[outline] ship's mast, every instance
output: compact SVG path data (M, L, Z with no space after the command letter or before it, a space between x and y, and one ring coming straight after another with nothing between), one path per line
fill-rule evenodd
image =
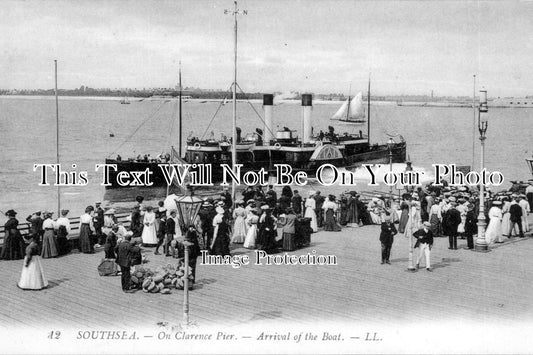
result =
M348 123L349 119L350 111L351 101L350 103L351 97L351 84L350 82L350 86L348 99L347 104L348 102L347 107L346 120Z
M367 136L368 144L370 144L370 72L369 75L368 89L367 100Z
M58 166L58 170L59 168L59 118L58 97L57 74L57 60L54 60L55 68L55 95L56 117L56 163ZM58 218L61 216L60 211L61 211L60 194L60 184L58 184L57 189L57 214Z
M236 98L237 76L237 28L238 30L237 21L237 15L240 14L246 15L247 11L245 10L241 12L237 9L237 1L234 1L234 10L225 10L225 14L232 14L234 17L234 71L233 92L233 108L232 131L232 170L235 174L235 164L237 163L236 144ZM235 202L235 183L232 179L232 201Z
M182 91L181 70L181 60L179 63L179 144L178 149L179 157L181 160L182 156Z

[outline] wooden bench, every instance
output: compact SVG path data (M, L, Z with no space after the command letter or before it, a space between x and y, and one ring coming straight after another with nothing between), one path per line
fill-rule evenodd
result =
M76 249L78 248L78 243L80 224L80 217L73 217L69 218L71 230L67 238L72 246ZM130 222L128 219L130 215L129 213L123 213L119 214L114 214L119 224L123 224L126 228L129 227ZM30 222L25 222L18 225L18 229L24 237L29 234L30 226ZM0 226L0 246L3 246L5 235L5 230L4 226Z

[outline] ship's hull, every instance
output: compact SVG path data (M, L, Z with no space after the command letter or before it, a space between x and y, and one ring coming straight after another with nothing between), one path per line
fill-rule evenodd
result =
M331 164L337 167L351 167L363 164L389 164L391 153L387 145L370 145L366 144L350 145L337 144L339 145L326 145L318 147L312 146L303 147L297 146L265 146L243 147L237 153L237 160L241 166L241 175L249 171L258 171L262 169L272 172L277 164L289 164L293 172L304 171L310 177L315 176L317 169L324 164ZM149 162L129 160L121 161L106 158L106 163L116 165L117 169L110 169L108 189L113 188L132 187L132 185L122 185L118 183L119 174L150 171L150 186L168 186L159 162ZM231 165L231 150L214 147L197 146L188 147L185 159L189 164L211 164L211 179L213 183L221 182L224 174L221 164ZM392 150L392 163L402 163L406 161L406 143L396 143ZM132 180L138 185L134 178L129 178Z

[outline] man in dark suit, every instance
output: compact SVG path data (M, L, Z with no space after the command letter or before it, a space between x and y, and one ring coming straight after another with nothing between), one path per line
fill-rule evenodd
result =
M465 237L466 235L468 249L473 249L474 247L473 235L478 233L477 232L477 219L474 213L474 208L476 207L472 204L468 204L468 211L466 215L465 228Z
M101 246L105 244L106 238L106 237L102 232L102 228L104 225L104 211L101 207L101 202L96 202L95 205L95 213L93 219L93 223L97 240L97 246Z
M316 193L314 197L315 201L315 212L317 219L317 226L319 227L323 227L324 220L323 211L323 206L325 199L325 197L321 195L320 191L316 191Z
M515 228L515 225L518 225L520 238L523 238L524 236L522 225L522 218L523 212L522 208L518 203L519 198L517 196L513 196L514 198L510 206L510 224L509 237L512 237L513 232Z
M425 254L426 263L426 267L427 271L432 271L430 261L430 253L433 243L433 232L429 229L431 225L428 221L423 222L423 227L414 233L413 232L413 237L417 239L415 246L415 248L419 248L419 254L417 259L416 268L419 268L420 261Z
M385 217L385 221L381 225L380 241L381 243L381 253L382 257L381 264L385 263L390 264L390 259L389 261L391 249L393 243L394 237L398 232L393 223L391 223L391 218L389 215Z
M126 235L124 240L114 248L117 255L116 259L116 263L120 266L121 270L121 278L122 290L125 292L131 292L130 288L131 278L130 272L131 262L131 252L132 246L130 242L131 240L131 235Z
M451 208L447 212L447 222L449 237L449 249L457 250L457 241L458 227L461 222L461 214L456 208L457 205L456 202L451 202Z
M144 225L142 222L141 218L140 209L138 205L135 205L133 209L131 216L130 226L130 230L134 233L133 234L132 238L136 239L141 237Z
M165 230L165 237L163 249L164 249L165 256L173 256L174 253L175 255L175 251L173 248L172 253L172 255L169 249L173 240L174 240L174 236L176 231L176 226L175 219L177 214L177 210L171 210L170 215L166 220L164 228Z

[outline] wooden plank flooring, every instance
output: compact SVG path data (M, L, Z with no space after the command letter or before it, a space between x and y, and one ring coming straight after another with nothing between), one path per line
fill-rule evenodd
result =
M447 239L437 238L432 253L433 273L421 269L416 273L407 272L408 242L403 236L396 236L392 251L392 265L380 265L379 226L368 226L360 228L345 228L340 232L320 232L313 234L311 246L290 253L298 255L316 250L319 255L335 254L339 264L335 266L278 266L246 265L238 269L227 266L197 266L197 286L190 294L190 319L199 326L224 325L228 327L264 324L296 324L304 326L329 322L354 324L403 325L414 322L443 322L452 321L497 322L502 325L514 325L521 321L531 322L533 318L532 288L533 272L531 257L533 253L533 238L515 239L493 247L489 253L478 253L464 249L453 251L447 249ZM121 291L120 277L99 277L96 267L103 256L103 250L91 255L75 253L59 258L42 260L51 287L41 291L22 291L16 287L23 261L1 261L0 327L14 327L24 329L40 329L44 326L83 329L156 327L161 322L176 324L181 321L182 291L173 290L171 295L149 294L141 292L126 294ZM146 265L152 268L174 262L174 259L153 255L153 248L147 248L145 252L149 261ZM233 253L248 253L253 261L252 251L237 247ZM459 247L466 248L466 240L459 240Z

